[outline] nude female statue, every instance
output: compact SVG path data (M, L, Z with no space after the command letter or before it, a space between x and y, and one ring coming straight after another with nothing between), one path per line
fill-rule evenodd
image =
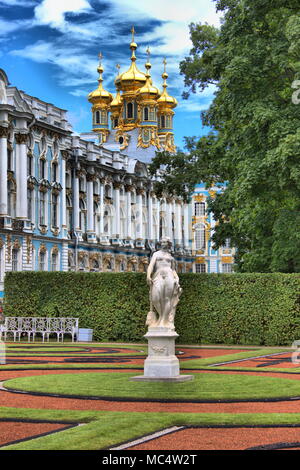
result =
M175 261L170 252L170 249L172 245L168 238L162 238L160 243L161 248L153 254L147 272L147 282L150 287L150 310L147 316L146 324L150 327L164 327L172 329L175 329L174 324L175 312L182 290L179 284L179 279L175 269ZM155 308L156 312L154 311L153 307Z

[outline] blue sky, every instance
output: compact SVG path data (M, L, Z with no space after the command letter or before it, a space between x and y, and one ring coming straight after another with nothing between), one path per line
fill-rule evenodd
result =
M182 100L181 95L184 90L183 79L179 72L179 62L188 54L191 47L188 25L192 22L205 22L218 26L220 19L216 12L213 0L37 0L0 0L0 65L7 73L10 83L29 94L37 97L69 111L69 117L75 132L88 132L91 128L90 104L87 100L88 93L97 87L97 77L98 53L102 51L104 69L104 87L115 94L114 80L117 72L116 63L121 65L121 72L127 70L130 64L130 54L131 28L133 24L136 31L135 39L138 45L137 54L137 65L140 70L144 70L147 46L151 49L152 76L154 84L161 89L163 68L162 61L165 56L167 60L168 82L168 92L179 100L174 125L176 146L183 147L183 136L203 135L208 129L203 129L200 118L201 110L206 109L213 98L213 88L208 88L202 94L193 95L187 100Z

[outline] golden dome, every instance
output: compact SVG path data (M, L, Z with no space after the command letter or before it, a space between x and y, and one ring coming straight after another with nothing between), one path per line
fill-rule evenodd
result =
M99 76L98 80L99 84L97 89L92 92L88 95L88 99L96 108L99 104L99 107L107 106L112 102L113 98L112 94L104 89L102 84L103 80L102 75L104 70L102 64L101 65L102 54L99 54L100 63L97 69Z
M157 102L160 108L165 108L163 107L170 108L174 108L177 106L178 102L175 98L169 95L167 91L167 85L166 81L168 77L168 75L166 71L166 62L165 58L163 62L164 64L164 71L162 75L163 81L164 79L163 87L163 91Z
M152 85L151 75L150 74L151 64L149 58L150 52L148 47L147 52L148 56L148 60L146 64L145 65L147 72L145 76L146 76L146 82L144 86L138 90L137 95L137 99L140 100L144 99L147 100L156 100L160 94L160 93L159 89Z
M147 79L145 74L143 72L139 71L136 65L136 61L135 50L137 49L137 45L134 40L134 28L132 28L132 41L130 45L130 48L132 52L131 61L131 65L128 71L124 72L123 74L119 75L115 81L116 87L124 91L135 91L142 87L146 82Z

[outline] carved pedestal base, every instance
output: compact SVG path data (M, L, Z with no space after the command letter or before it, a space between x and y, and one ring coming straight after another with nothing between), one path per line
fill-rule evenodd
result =
M144 375L131 378L131 380L140 381L159 381L180 382L193 379L193 375L180 375L180 370L179 361L175 354L175 341L178 335L175 331L168 328L160 327L151 327L144 337L148 340L148 356L144 363Z

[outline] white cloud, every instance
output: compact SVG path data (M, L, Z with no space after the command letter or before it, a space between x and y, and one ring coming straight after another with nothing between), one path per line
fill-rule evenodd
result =
M43 0L35 9L35 17L37 21L41 24L48 25L55 28L61 28L66 25L65 14L70 12L76 14L90 11L91 7L87 0Z

